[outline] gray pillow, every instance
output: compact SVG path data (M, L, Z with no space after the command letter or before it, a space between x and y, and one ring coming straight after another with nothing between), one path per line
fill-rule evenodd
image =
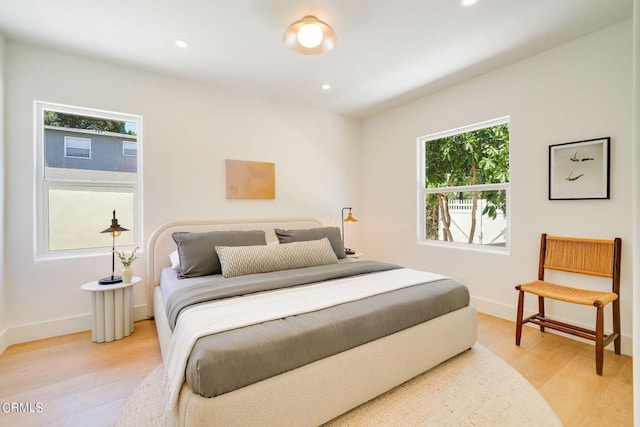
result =
M237 246L266 245L266 240L264 231L260 230L254 230L250 231L222 231L200 232L173 232L172 237L177 246L178 253L180 261L180 278L195 277L221 273L221 267L220 262L215 250L215 246Z
M327 237L338 259L342 259L346 257L340 229L337 227L318 227L320 228L304 229L290 230L274 229L275 233L280 243L287 243L303 241L318 240Z

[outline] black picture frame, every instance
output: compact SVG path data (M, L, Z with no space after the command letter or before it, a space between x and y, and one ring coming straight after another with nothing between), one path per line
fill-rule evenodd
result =
M604 137L579 141L557 144L549 146L549 200L575 200L598 199L610 199L610 137Z

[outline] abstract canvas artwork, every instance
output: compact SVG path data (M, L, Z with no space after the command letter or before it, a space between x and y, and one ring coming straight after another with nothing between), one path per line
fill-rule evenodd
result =
M226 199L275 199L275 163L261 162L225 159L226 186Z

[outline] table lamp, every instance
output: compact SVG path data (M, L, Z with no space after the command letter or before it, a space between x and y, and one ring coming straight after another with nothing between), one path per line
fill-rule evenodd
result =
M115 266L115 238L120 235L122 231L129 231L129 230L120 226L116 217L116 212L117 211L113 210L113 217L111 221L111 226L100 233L110 233L112 236L112 272L110 277L99 279L98 283L102 285L106 285L118 283L122 283L122 278L119 276L114 276Z
M354 218L351 212L352 208L350 207L345 207L343 208L342 209L341 215L342 221L342 233L343 243L346 247L345 238L344 227L344 223L353 223L358 221ZM346 254L351 255L356 254L354 253L356 252L349 248L345 247L344 249ZM348 210L349 211L347 216L345 219L345 210Z

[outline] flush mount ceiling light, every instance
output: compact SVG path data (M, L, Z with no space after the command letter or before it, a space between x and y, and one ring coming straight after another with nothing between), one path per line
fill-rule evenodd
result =
M287 47L295 52L307 55L314 55L329 51L335 46L337 39L336 34L330 26L313 15L308 15L290 25L283 34L283 42Z

